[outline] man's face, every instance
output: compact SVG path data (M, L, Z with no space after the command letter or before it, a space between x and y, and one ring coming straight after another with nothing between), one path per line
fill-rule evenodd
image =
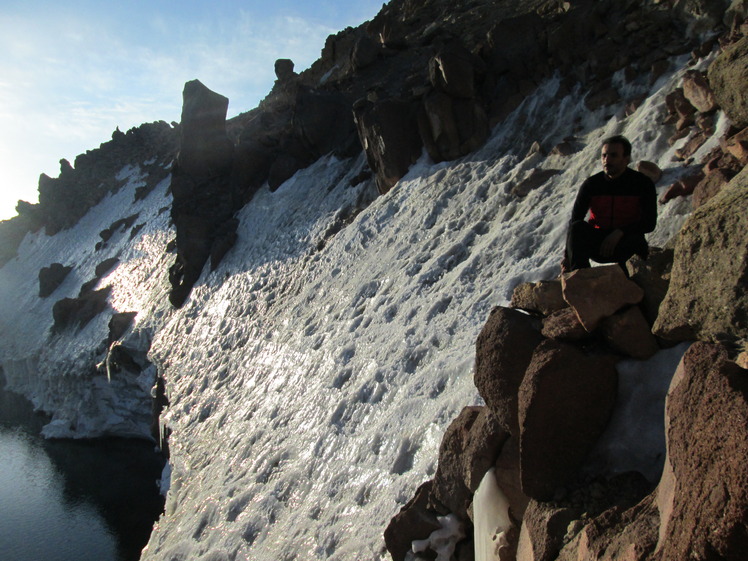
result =
M612 143L603 145L601 155L601 161L604 173L608 177L612 179L618 177L623 173L630 162L630 156L625 156L623 146L617 143Z

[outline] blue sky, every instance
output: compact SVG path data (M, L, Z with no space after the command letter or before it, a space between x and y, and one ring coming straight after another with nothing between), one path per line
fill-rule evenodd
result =
M184 82L197 78L208 87L229 98L229 118L252 108L268 93L275 79L273 64L277 58L292 58L298 72L308 67L319 55L327 36L370 19L382 8L382 0L205 0L162 0L114 2L88 0L0 0L0 220L14 216L17 199L36 202L39 173L57 177L61 157L73 163L75 156L108 141L117 126L123 132L142 123L158 120L179 121L181 110L181 94Z

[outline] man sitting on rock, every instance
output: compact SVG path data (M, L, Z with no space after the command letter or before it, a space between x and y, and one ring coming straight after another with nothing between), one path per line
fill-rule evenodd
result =
M635 254L645 258L648 254L648 245L644 235L654 230L657 218L657 203L655 186L649 177L628 167L631 157L631 143L624 137L619 135L605 139L602 146L601 159L603 171L590 177L582 184L573 207L567 238L565 258L562 262L562 273L590 267L590 259L600 263L618 263L622 265Z

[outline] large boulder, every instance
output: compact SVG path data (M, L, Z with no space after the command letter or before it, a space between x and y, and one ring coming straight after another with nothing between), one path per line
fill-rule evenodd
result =
M675 249L670 285L653 328L655 334L670 340L704 340L713 341L743 339L748 338L748 288L745 281L748 276L748 230L746 226L745 210L748 206L748 168L745 168L716 196L693 212L679 234Z
M734 44L723 51L710 66L708 72L708 79L717 101L720 106L730 118L734 126L741 128L748 126L748 89L746 85L748 81L748 36L745 36Z
M673 378L667 399L666 412L667 455L665 469L657 491L657 501L660 517L658 559L672 561L684 559L743 559L748 549L748 471L745 464L748 457L748 372L729 360L726 349L722 346L699 342L693 345L685 354Z
M592 268L580 269L562 276L563 297L575 312L579 320L588 332L592 332L603 319L610 316L625 306L639 303L643 297L643 290L633 282L628 279L619 265L608 265Z
M513 435L518 435L517 400L517 393L535 349L543 339L533 318L516 310L497 306L492 311L476 342L476 354L474 374L474 383L486 404L494 413L502 425Z
M540 344L535 351L519 390L520 462L522 489L527 496L539 500L551 500L557 488L571 481L607 425L616 401L618 375L611 358L604 356L588 356L573 346L548 340Z
M709 112L714 111L717 107L717 103L713 92L704 73L696 70L691 70L686 72L683 81L683 92L685 97L698 112Z

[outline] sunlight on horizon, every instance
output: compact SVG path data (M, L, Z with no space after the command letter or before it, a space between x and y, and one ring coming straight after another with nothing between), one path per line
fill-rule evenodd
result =
M228 118L253 109L269 93L275 79L274 63L277 58L291 58L300 72L317 59L327 37L349 26L360 24L374 16L383 4L370 0L353 7L339 0L313 7L297 1L255 2L222 1L209 4L192 1L178 7L165 1L126 9L79 0L63 7L40 0L6 8L0 19L0 64L0 221L14 216L18 199L36 203L39 174L58 178L61 158L74 164L75 157L108 141L117 127L123 132L147 122L180 120L183 85L194 78L230 99Z

